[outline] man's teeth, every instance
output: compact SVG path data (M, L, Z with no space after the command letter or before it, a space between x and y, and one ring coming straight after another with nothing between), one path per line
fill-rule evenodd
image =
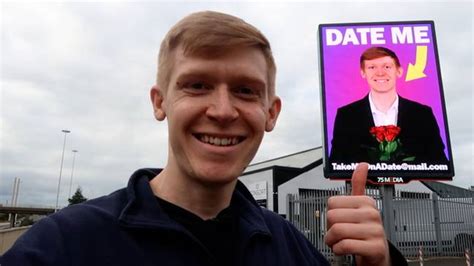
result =
M218 146L223 146L236 145L239 141L237 137L227 138L221 138L204 135L202 135L201 134L200 139L202 142Z

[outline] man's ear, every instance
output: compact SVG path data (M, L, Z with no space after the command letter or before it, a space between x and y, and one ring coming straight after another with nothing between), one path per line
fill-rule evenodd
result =
M397 70L397 76L398 78L402 77L402 76L404 72L403 68L402 67L398 67Z
M361 69L360 71L362 78L364 78L365 80L366 76L365 71Z
M164 98L162 90L156 85L155 85L151 88L150 92L150 96L153 107L154 113L155 118L159 121L163 121L166 117L166 113L164 105Z
M269 107L266 120L265 131L268 132L272 131L274 128L280 112L281 110L281 99L277 96L273 96Z

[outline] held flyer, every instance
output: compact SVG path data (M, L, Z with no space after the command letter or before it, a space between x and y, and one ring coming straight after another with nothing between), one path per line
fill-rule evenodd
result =
M437 46L433 21L411 21L409 22L392 22L325 24L319 25L319 36L321 93L324 133L324 173L327 178L336 179L349 179L358 162L369 162L369 181L373 183L406 183L412 180L452 180L454 171Z

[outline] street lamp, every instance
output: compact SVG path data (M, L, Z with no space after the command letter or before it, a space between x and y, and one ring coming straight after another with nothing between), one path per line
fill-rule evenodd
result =
M15 177L14 180L13 190L11 204L12 207L16 207L17 205L19 190L21 179L17 177Z
M69 191L69 196L68 198L72 197L71 196L71 192L72 184L74 169L75 161L76 152L77 154L78 150L72 150L73 154L73 158L72 167L70 180Z
M56 200L55 211L59 210L58 209L58 205L60 188L62 173L63 164L66 141L66 138L67 134L71 132L71 131L63 129L62 131L64 134L64 138L62 154L60 168L59 178L57 190L57 196Z

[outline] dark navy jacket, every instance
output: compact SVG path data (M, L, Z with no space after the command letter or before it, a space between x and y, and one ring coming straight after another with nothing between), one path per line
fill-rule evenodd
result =
M57 213L42 219L17 240L13 247L0 258L0 266L56 265L60 266L75 265L98 265L102 266L139 265L187 265L216 265L213 258L197 239L182 226L167 216L160 207L149 185L149 181L159 172L155 169L142 169L133 174L127 187L109 195L66 208ZM239 215L238 228L240 236L235 265L257 266L270 265L300 266L309 265L329 265L327 261L301 233L291 224L278 215L258 206L245 186L239 182L233 195L231 204Z

